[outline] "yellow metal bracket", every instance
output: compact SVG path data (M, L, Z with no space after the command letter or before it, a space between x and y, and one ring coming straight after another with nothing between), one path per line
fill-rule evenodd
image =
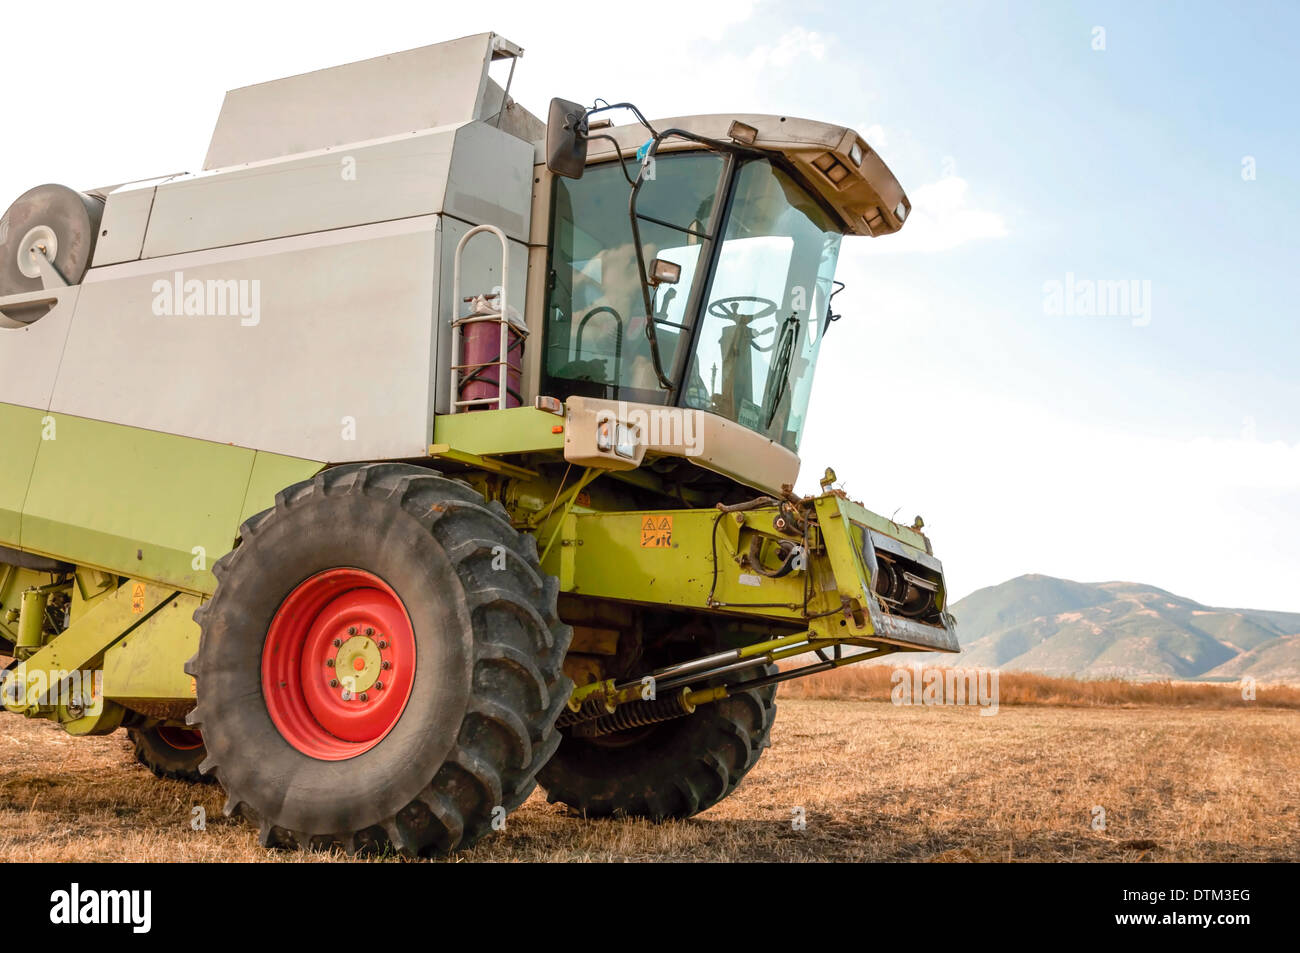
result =
M547 517L538 521L538 525L553 516L556 507L563 501L563 508L554 529L551 533L539 559L544 563L554 544L559 537L565 525L566 520L580 492L605 471L594 468L587 468L573 486L559 494L548 510Z
M538 473L533 470L503 461L493 457L456 449L447 444L432 444L429 449L429 456L483 469L497 474L524 479L538 478Z

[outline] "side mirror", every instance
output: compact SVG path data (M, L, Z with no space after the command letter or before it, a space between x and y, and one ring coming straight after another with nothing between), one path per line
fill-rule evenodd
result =
M586 110L582 105L554 97L550 104L546 142L547 168L556 175L576 179L581 178L585 169L588 148Z

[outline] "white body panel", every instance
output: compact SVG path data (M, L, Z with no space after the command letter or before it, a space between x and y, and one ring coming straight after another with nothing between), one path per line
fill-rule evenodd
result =
M81 286L63 293L69 300L32 326L9 332L0 353L15 372L0 389L0 399L62 413L330 463L425 456L432 441L433 415L447 410L452 249L469 226L487 223L501 228L511 239L512 300L524 303L534 146L480 120L204 173L122 187L109 193L102 228L115 240L101 247ZM468 293L486 293L500 284L501 251L491 240L469 245L462 270Z
M171 176L118 186L108 191L105 198L105 211L92 262L92 267L135 260L141 257L152 211L157 185L176 177Z
M464 122L486 116L487 67L501 43L494 34L486 33L232 90L226 94L203 168L210 170Z
M326 462L424 456L431 438L430 392L435 376L434 296L438 281L438 216L425 217L94 269L83 284L51 404L53 411ZM159 313L159 282L174 286L179 271L182 289L191 281L244 282L257 289L257 316L209 314Z
M48 410L64 345L81 290L80 285L46 293L34 293L26 297L41 299L52 298L58 301L44 317L29 325L21 325L6 319L0 320L0 402Z
M149 258L435 213L442 210L457 127L444 127L394 139L356 145L335 151L313 153L175 179L158 187L151 214L142 257Z

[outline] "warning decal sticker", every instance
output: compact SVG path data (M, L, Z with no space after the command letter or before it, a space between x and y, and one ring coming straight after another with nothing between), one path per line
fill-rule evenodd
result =
M145 604L145 584L138 582L133 585L132 593L131 610L133 614L140 614L144 612Z
M669 515L646 515L641 522L641 548L670 548L673 523L673 517Z

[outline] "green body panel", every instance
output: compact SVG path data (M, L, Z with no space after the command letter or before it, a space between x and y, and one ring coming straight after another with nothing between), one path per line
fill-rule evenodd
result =
M563 427L565 418L530 407L519 407L500 410L475 411L436 417L434 428L434 443L448 445L456 450L478 455L510 454L564 450L564 434L552 432L555 427Z
M757 613L769 618L798 619L804 598L804 580L801 573L776 580L747 574L759 583L749 586L739 579L743 574L735 560L736 524L730 515L718 522L718 510L657 510L621 513L573 513L566 518L559 539L543 561L543 569L559 577L562 592L677 607L705 608L713 582L712 535L718 523L718 574L715 601L732 605L748 603L780 604ZM648 519L658 525L671 520L670 541L668 546L642 546L642 527ZM742 515L757 526L765 514L769 525L775 508L765 508ZM544 529L538 539L548 537Z
M82 565L151 580L194 593L210 593L216 587L210 565L233 546L241 520L271 504L276 491L317 471L320 464L210 442L63 415L52 415L54 439L40 439L22 517L20 543L23 549Z
M255 454L249 450L56 414L57 438L41 443L23 517L22 542L25 549L116 572L152 579L192 591L210 591L214 586L209 564L232 546Z
M180 699L193 699L194 681L184 670L185 662L197 652L200 628L191 616L200 603L199 597L181 593L122 638L105 653L103 664L103 693L105 698L145 712Z
M898 541L921 553L928 552L926 539L921 533L872 512L861 505L838 494L828 494L817 499L818 518L826 525L827 520L842 517L858 522Z
M827 552L827 560L838 591L845 597L856 601L858 605L864 608L869 604L870 574L849 531L850 523L845 514L845 500L832 496L824 496L817 501L816 506L819 524L822 528ZM857 506L864 513L868 512Z
M0 447L4 448L0 456L0 544L20 546L20 529L23 506L42 438L42 420L47 414L41 410L0 403Z
M238 522L239 526L249 518L273 506L276 494L287 487L309 479L322 468L322 463L258 451L255 456Z
M767 545L774 539L773 522L780 512L776 506L723 514L716 510L664 510L618 513L570 513L563 517L558 542L547 551L542 567L559 578L561 591L587 596L758 618L802 627L819 639L872 641L915 650L957 651L957 642L950 626L926 625L886 613L870 589L870 574L850 521L896 526L838 495L829 494L816 500L821 539L809 539L808 570L773 579L739 563L755 538ZM890 536L917 558L926 551L907 542L908 532ZM549 525L538 536L545 539Z

